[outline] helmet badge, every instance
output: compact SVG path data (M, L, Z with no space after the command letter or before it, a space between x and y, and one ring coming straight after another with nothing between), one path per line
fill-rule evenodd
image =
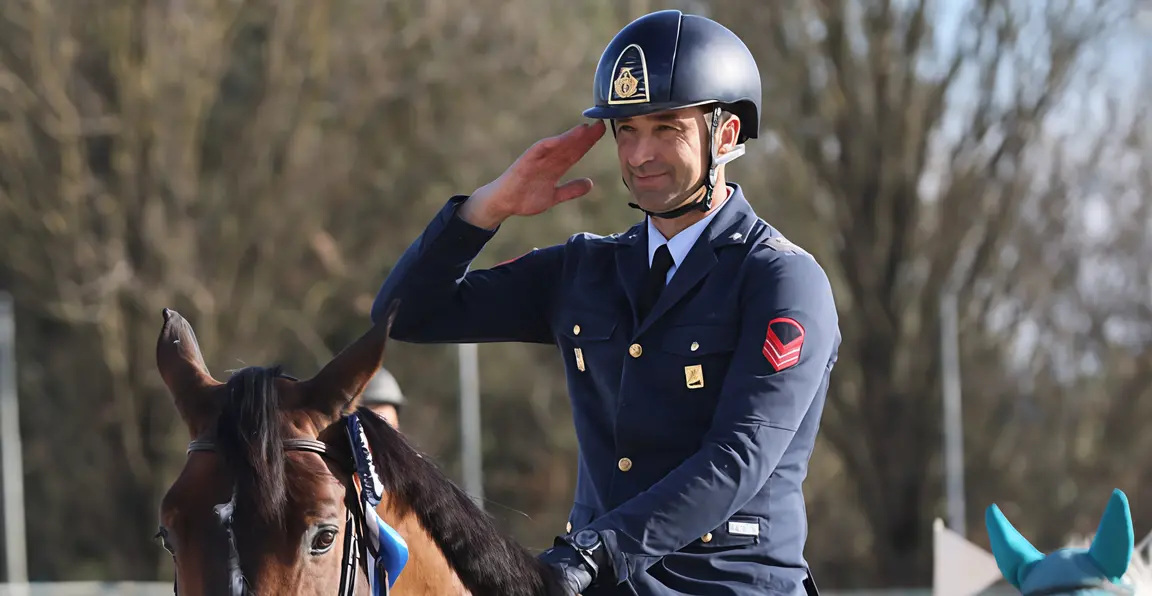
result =
M617 59L614 70L617 74L612 86L608 101L609 105L631 104L646 103L650 101L648 86L648 74L645 56L641 47L635 43L624 48Z
M630 98L636 93L638 86L638 81L631 73L631 69L627 67L623 67L614 83L614 88L617 95L622 98Z

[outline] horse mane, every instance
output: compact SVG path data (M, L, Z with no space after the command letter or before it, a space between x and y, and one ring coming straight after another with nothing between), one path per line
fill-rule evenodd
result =
M411 510L443 553L448 563L471 593L478 596L492 594L511 596L558 596L564 593L552 571L524 548L498 530L491 517L482 510L428 458L418 452L403 435L369 409L360 406L357 410L366 437L374 453L374 460L384 491L398 499L397 505Z
M282 375L280 366L266 367L253 366L242 369L231 376L227 383L227 393L216 427L216 441L223 456L232 468L236 484L237 507L252 507L262 520L278 527L282 523L287 502L285 459L279 415L279 400L274 381Z

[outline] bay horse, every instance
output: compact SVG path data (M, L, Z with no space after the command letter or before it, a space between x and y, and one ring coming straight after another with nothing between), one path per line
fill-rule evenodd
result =
M186 463L160 503L158 537L175 561L174 589L178 595L373 595L559 596L567 593L551 570L497 528L472 500L380 416L358 405L358 395L381 366L392 317L376 325L332 359L311 379L301 381L284 374L279 367L248 367L233 373L225 383L210 375L191 325L174 310L165 309L156 349L157 366L191 438ZM407 565L373 590L369 580L372 558L366 547L373 510L385 524L380 530L397 534ZM365 476L349 430L355 424L374 475ZM379 505L361 507L357 497L367 490L365 483L378 484Z

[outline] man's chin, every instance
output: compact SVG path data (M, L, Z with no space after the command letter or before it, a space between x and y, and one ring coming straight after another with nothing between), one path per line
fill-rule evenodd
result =
M675 197L670 197L666 194L662 193L648 192L638 192L632 191L633 202L638 205L643 209L650 212L658 213L670 210L674 208Z
M688 202L689 199L678 197L658 196L646 195L633 193L634 202L647 212L656 213L664 213L675 209Z

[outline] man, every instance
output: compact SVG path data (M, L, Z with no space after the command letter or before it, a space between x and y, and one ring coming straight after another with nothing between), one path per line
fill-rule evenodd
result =
M382 366L364 390L361 397L361 404L365 406L382 417L399 431L399 411L407 403L394 376Z
M803 554L807 528L802 488L841 335L828 278L814 259L756 216L737 184L726 182L723 165L743 153L743 143L759 134L761 79L749 50L731 31L710 20L672 10L652 13L629 24L608 44L595 75L595 105L583 114L599 121L538 142L495 180L467 196L454 196L401 258L379 291L372 314L378 322L398 300L392 336L410 342L536 342L556 345L565 367L580 451L576 494L566 533L540 558L562 573L571 595L794 595L815 592ZM612 237L578 233L565 243L534 251L488 270L468 271L468 266L506 218L534 215L591 191L591 180L558 181L605 133L604 119L612 124L623 181L646 220Z

